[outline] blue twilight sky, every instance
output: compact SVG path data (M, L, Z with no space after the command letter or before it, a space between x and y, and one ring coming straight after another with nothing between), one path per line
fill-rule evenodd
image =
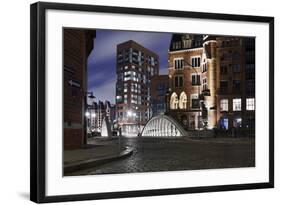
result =
M160 65L160 74L167 74L168 62L167 56L171 38L173 34L169 33L143 32L138 32L107 30L97 30L96 35L94 42L94 48L88 58L88 91L92 91L96 97L96 101L101 100L103 101L108 100L112 103L115 103L115 94L116 72L116 50L117 44L119 44L129 40L133 40L152 51L159 55Z

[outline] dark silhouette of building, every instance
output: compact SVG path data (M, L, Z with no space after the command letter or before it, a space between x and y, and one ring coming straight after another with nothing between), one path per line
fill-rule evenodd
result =
M66 149L71 148L79 148L83 145L85 137L84 134L85 116L85 95L87 91L87 60L88 56L92 50L95 36L95 30L71 29L65 28L63 31L63 41L64 55L63 59L64 69L64 103L63 107L64 111L64 146Z

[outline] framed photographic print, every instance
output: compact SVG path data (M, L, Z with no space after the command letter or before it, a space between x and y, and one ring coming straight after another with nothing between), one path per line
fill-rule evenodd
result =
M274 188L274 17L223 14L87 5L39 2L31 5L31 156L30 197L32 201L40 203L51 202L145 196L235 190Z

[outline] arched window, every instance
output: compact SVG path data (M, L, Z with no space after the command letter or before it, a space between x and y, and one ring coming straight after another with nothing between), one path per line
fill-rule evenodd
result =
M180 95L179 106L180 109L186 109L187 107L187 97L185 93L186 92L182 92Z
M174 93L171 95L170 104L170 109L178 109L178 105L179 101L178 103L178 97L176 93Z

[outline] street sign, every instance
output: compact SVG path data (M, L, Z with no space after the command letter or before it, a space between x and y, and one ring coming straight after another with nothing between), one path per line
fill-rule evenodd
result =
M75 80L71 80L73 79L69 80L68 83L71 85L69 86L80 88L81 86L80 82Z

